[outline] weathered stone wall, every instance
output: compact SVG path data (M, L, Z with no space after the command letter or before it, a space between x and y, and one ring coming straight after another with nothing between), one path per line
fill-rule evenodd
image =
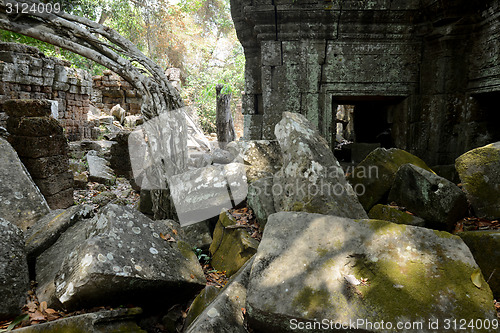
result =
M71 68L69 63L53 58L47 57L36 48L24 45L12 43L0 43L0 100L11 99L45 99L56 101L58 105L58 119L66 131L67 138L71 140L78 140L91 137L91 130L94 125L87 123L87 116L92 88L92 82L90 74L85 71ZM0 111L0 126L5 126L6 115Z
M492 111L491 102L500 90L500 40L498 0L480 2L419 0L392 1L388 0L370 1L352 0L334 1L250 0L231 0L232 13L239 39L244 47L246 58L246 92L243 103L245 118L245 139L270 139L274 137L274 127L284 111L300 112L315 124L332 146L335 141L335 113L339 104L355 105L362 102L365 110L372 103L379 109L384 109L383 116L392 129L392 137L395 145L418 155L432 165L453 163L454 159L467 150L500 139L498 129L493 128L492 121L500 118Z
M142 99L139 92L135 89L125 80L116 74L109 70L104 70L103 75L95 76L93 78L93 90L91 98L92 104L106 113L109 114L111 109L118 104L129 114L140 114ZM180 90L180 70L176 68L171 68L166 71L167 76L174 87Z
M94 87L91 98L92 104L106 113L110 115L110 111L117 103L126 111L131 114L136 114L140 113L142 98L134 88L125 80L116 74L109 70L104 70L103 75L95 76L93 78L93 85Z
M69 170L68 143L63 133L63 129L57 120L51 117L52 113L52 103L47 100L38 100L14 99L2 101L2 108L8 114L7 129L10 134L8 139L43 195L51 209L67 208L73 204L73 174Z

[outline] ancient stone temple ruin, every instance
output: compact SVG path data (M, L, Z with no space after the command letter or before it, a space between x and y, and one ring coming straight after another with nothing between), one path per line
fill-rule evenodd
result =
M44 99L51 100L54 106L54 117L59 120L66 132L66 137L70 140L79 140L92 137L93 124L87 121L87 113L89 109L90 97L92 89L92 79L91 74L81 69L70 68L70 63L54 58L47 57L36 48L25 45L10 43L0 43L0 101L8 99ZM6 114L0 109L0 126L5 127Z
M284 111L300 112L308 117L333 147L337 124L336 114L339 105L350 105L354 107L354 132L357 142L378 142L381 133L390 133L390 145L413 152L431 165L448 164L465 151L500 139L500 127L496 124L500 117L495 107L495 100L500 94L500 58L499 1L437 1L433 0L377 1L345 0L314 1L270 0L231 0L232 13L239 39L244 47L246 58L246 84L243 111L245 115L245 138L250 139L270 139L274 137L274 127Z

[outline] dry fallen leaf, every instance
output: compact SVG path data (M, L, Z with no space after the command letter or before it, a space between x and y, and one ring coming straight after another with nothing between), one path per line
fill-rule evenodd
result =
M191 279L195 279L195 276L192 274L190 274Z
M32 313L36 311L38 307L34 302L30 301L26 306L28 310L28 312Z
M173 235L178 235L178 231L175 229L174 229L171 231L175 234Z
M39 307L39 311L43 313L46 309L47 311L47 303L48 302L44 301L42 302L41 302Z
M471 280L473 283L477 288L481 288L482 286L481 277L481 273L480 269L476 269L471 275Z
M30 320L33 322L38 322L45 321L46 319L46 318L43 314L43 313L38 310L37 310L32 314L30 316Z
M241 308L241 310L245 316L246 313L246 309L245 308Z

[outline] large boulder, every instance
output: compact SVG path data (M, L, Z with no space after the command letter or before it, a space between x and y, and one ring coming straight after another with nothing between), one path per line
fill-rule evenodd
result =
M25 302L26 298L26 294L29 289L29 278L27 260L24 245L23 233L18 227L4 219L0 217L0 236L2 240L2 246L0 246L0 293L2 300L0 303L0 320L10 317L18 315L21 311L22 306Z
M185 333L244 333L248 332L244 324L244 319L247 294L247 286L249 282L250 274L250 270L254 259L250 259L230 280L223 289L219 292L217 296L203 311L190 326L186 329Z
M226 271L226 275L230 276L236 273L257 251L259 245L258 241L250 237L250 235L244 228L240 228L232 215L227 211L223 211L220 215L214 231L212 244L209 249L212 256L211 264L216 269L222 271Z
M351 186L346 180L344 173L326 141L305 117L296 113L284 112L282 120L275 126L275 133L283 154L283 167L275 175L272 189L276 211L303 211L355 218L368 218Z
M488 283L491 288L493 293L497 300L500 298L500 269L498 265L500 262L500 231L496 230L470 231L461 232L457 234L467 245L471 251L476 261L485 277L488 281Z
M376 204L384 198L390 190L397 171L403 164L412 164L420 167L428 171L432 171L421 159L403 150L395 148L388 149L382 148L378 148L373 151L360 163L356 167L349 176L348 179L358 194L359 201L367 212Z
M493 219L500 218L500 200L498 200L500 193L500 142L496 142L467 152L456 159L456 168L462 183L463 188L469 201L478 217Z
M173 233L169 226L159 221L154 222L140 213L127 207L109 204L90 220L82 220L71 227L59 238L57 242L37 258L36 265L38 285L37 294L40 301L47 301L50 306L62 306L69 309L85 306L129 303L152 306L157 302L184 302L203 288L206 282L203 272L194 253L189 245L182 241L164 239L166 235Z
M387 205L376 204L369 212L370 219L382 220L400 224L419 226L423 227L425 224L425 220L421 218L398 209Z
M375 332L395 332L397 322L423 323L422 327L415 331L428 333L444 330L443 321L450 318L460 318L464 320L494 320L496 316L491 290L485 282L469 249L459 237L445 232L375 220L359 220L299 212L279 212L270 216L251 270L247 299L247 308L250 326L259 332L295 332L299 326L327 318L328 327L336 328L345 323L352 331ZM382 322L393 325L391 330L369 327L369 323ZM427 327L430 320L439 320L440 330ZM488 332L488 330L476 330L476 332ZM349 327L349 323L355 323L354 327Z
M271 176L278 171L279 171L283 164L282 156L279 144L277 141L267 140L246 140L244 141L235 141L228 143L226 148L232 155L236 156L236 160L242 162L247 166L246 170L248 182L251 183L261 178Z
M437 229L452 230L455 224L465 213L467 209L467 201L464 193L454 183L431 172L411 164L407 164L400 167L396 175L388 198L390 202L396 202L399 206L403 206L413 213L427 221L430 226Z
M41 217L49 212L49 208L45 199L38 189L24 166L21 162L16 152L8 142L4 139L0 137L0 217L5 219L16 225L25 231L37 221Z

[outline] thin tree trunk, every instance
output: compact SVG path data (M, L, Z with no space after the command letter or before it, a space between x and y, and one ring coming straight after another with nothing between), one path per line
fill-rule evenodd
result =
M235 140L235 134L234 125L231 113L230 105L232 94L222 94L223 84L217 84L216 87L216 128L216 132L220 148L225 149L228 143Z

